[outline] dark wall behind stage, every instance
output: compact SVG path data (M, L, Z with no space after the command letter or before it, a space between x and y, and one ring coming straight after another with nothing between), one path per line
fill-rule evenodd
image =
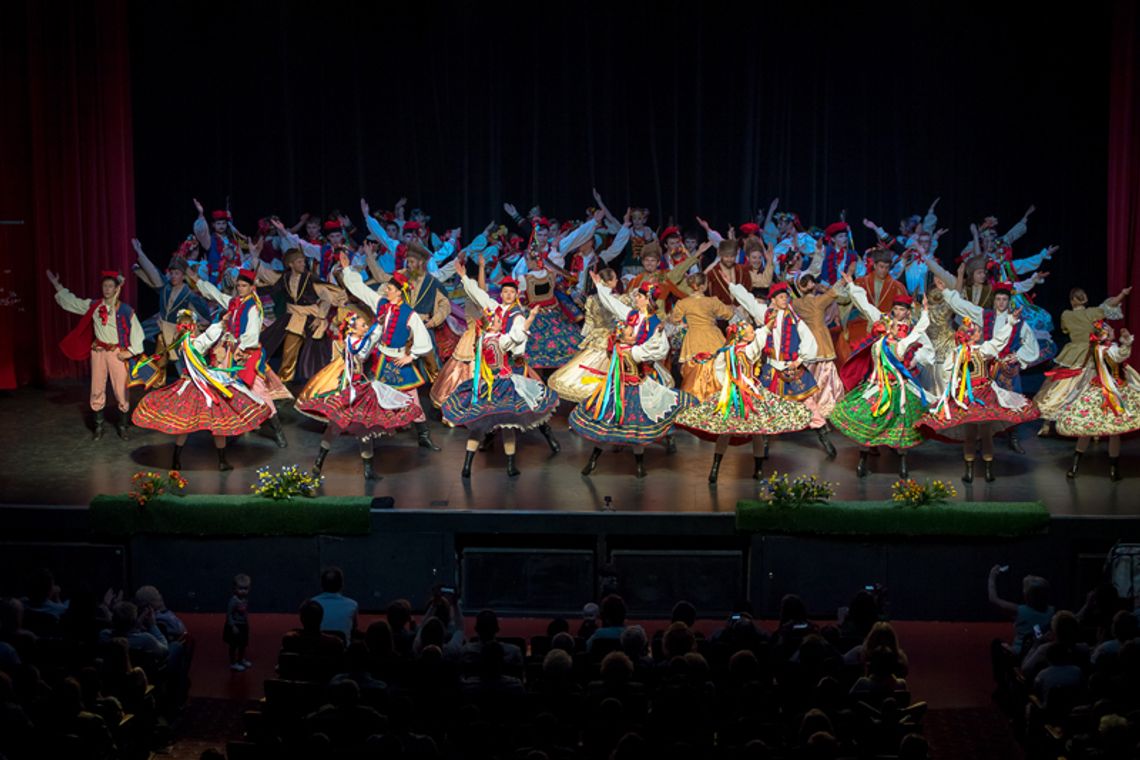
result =
M387 209L401 194L433 214L433 227L463 225L467 240L492 219L504 220L503 200L524 208L535 202L557 217L581 216L595 185L618 214L630 203L649 207L655 227L671 216L688 226L699 212L723 231L775 196L809 222L824 226L846 207L855 224L866 215L893 230L900 215L919 212L939 194L941 219L955 253L968 238L968 224L992 213L1007 227L1032 203L1039 209L1019 250L1025 255L1050 242L1064 245L1042 298L1056 309L1073 282L1087 283L1098 300L1105 287L1105 217L1110 7L1096 2L1061 12L1039 5L912 4L901 8L867 4L763 4L746 11L720 4L665 3L520 5L428 2L405 4L195 2L131 5L138 227L146 247L163 257L190 228L193 195L212 207L229 197L240 229L252 229L256 217L273 212L292 220L302 211L348 210L357 219L360 195ZM870 233L856 228L864 248Z

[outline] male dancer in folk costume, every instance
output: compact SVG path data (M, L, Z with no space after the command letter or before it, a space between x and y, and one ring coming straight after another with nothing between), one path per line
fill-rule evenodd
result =
M865 295L868 302L878 314L889 312L900 297L907 296L905 287L889 274L893 258L889 249L877 248L871 251L871 272L855 281ZM864 345L869 333L870 322L876 322L878 318L869 320L857 306L852 314L851 299L846 295L839 298L842 325L841 340L836 343L837 354L840 364L844 363L856 346Z
M845 271L842 275L850 300L871 326L866 337L855 347L848 360L840 369L840 375L848 391L832 410L830 420L835 429L861 446L856 473L860 478L868 474L867 459L872 447L883 445L896 449L900 457L899 478L908 479L907 451L924 440L915 427L923 418L929 401L918 379L918 367L929 362L934 354L924 336L929 319L926 308L915 324L911 322L913 301L906 293L897 293L889 310L885 313L871 303L865 290Z
M769 303L766 307L758 302L747 289L740 285L731 286L731 294L752 317L758 326L756 339L761 340L763 364L757 366L759 385L787 401L803 404L811 414L811 428L815 430L817 439L829 458L836 456L836 450L829 438L826 423L826 415L820 405L820 388L809 368L818 354L819 347L811 327L791 306L789 289L786 283L780 281L769 289Z
M1018 393L1022 390L1020 372L1035 362L1039 354L1039 346L1033 331L1024 320L1019 320L1010 337L1001 350L998 357L990 362L991 380L1005 390ZM968 302L955 290L941 288L941 279L937 279L933 287L941 290L944 300L954 312L964 319L969 318L973 323L982 327L982 341L991 341L1012 318L1011 302L1012 290L1010 284L1000 282L994 285L993 310L984 309ZM1019 454L1025 454L1018 437L1016 425L1008 428L1008 447ZM954 365L944 362L943 380L949 380L945 371Z
M223 329L222 338L214 344L212 365L225 370L236 369L236 375L254 394L268 403L272 413L268 420L278 447L284 448L288 445L274 402L274 398L292 398L290 394L267 364L260 342L263 309L255 287L257 273L253 270L243 268L239 272L233 296L222 293L211 283L188 271L191 282L206 297L216 302L225 310L220 318Z
M281 296L286 310L267 328L262 332L261 343L266 356L271 356L282 347L282 355L279 376L286 384L296 379L308 379L327 365L331 358L331 342L327 333L332 297L326 285L318 281L316 273L310 267L301 249L291 248L283 256L285 273L277 273L254 258L250 267L256 270L259 282L268 285L273 296Z
M461 476L469 479L476 450L497 431L502 431L508 478L521 474L515 465L517 432L539 428L554 454L561 451L548 422L559 404L558 396L542 383L526 361L526 349L529 333L542 307L532 307L529 314L524 313L518 302L519 284L509 278L500 283L502 302L496 301L474 281L467 278L465 260L458 267L466 295L483 310L482 317L475 322L475 356L470 380L461 383L445 401L441 409L443 418L454 426L468 428L469 434Z
M804 365L815 380L820 392L812 396L809 406L812 416L811 427L816 430L821 444L830 459L836 457L836 451L827 434L827 419L835 405L846 392L836 364L836 352L832 336L828 326L829 316L838 312L834 304L843 287L842 278L829 287L818 281L815 275L809 272L799 275L792 293L791 308L808 328L815 340L816 350L814 356L805 358ZM848 273L854 272L854 262L848 264Z
M1060 320L1061 331L1070 336L1070 342L1064 346L1055 358L1053 368L1046 373L1046 379L1034 398L1044 422L1037 435L1044 436L1052 432L1050 423L1058 418L1073 397L1081 375L1088 363L1093 345L1086 337L1093 333L1095 323L1099 321L1124 319L1121 304L1133 288L1127 287L1095 308L1087 308L1088 296L1082 288L1073 288L1069 294L1070 308L1062 313Z
M63 338L59 346L67 358L77 361L91 359L91 374L90 406L94 414L94 441L103 438L105 421L106 387L109 381L120 411L116 429L120 439L128 440L130 402L128 388L128 363L131 358L143 353L144 331L132 307L119 299L124 278L116 271L105 270L101 272L101 297L96 299L79 298L61 284L57 275L49 270L46 274L55 289L55 300L64 310L82 317L76 327Z
M1108 436L1109 476L1113 482L1122 478L1119 466L1121 435L1140 430L1140 374L1125 363L1131 352L1133 337L1127 329L1121 330L1119 341L1115 341L1112 327L1103 320L1094 321L1089 337L1089 359L1057 421L1057 430L1060 435L1077 437L1072 466L1066 474L1069 479L1076 478L1083 453L1087 450L1091 437Z
M676 392L657 381L654 364L668 355L669 347L661 321L655 313L657 296L653 283L643 283L633 296L634 308L624 305L602 282L598 273L592 273L599 299L604 307L619 318L619 324L609 344L607 372L596 377L594 393L571 412L569 422L571 429L594 444L593 452L582 474L588 476L594 472L604 445L630 446L634 451L637 478L645 477L644 446L668 435L677 415L696 401L689 394Z
M241 262L240 243L232 227L229 210L218 209L211 213L211 223L207 223L203 206L195 198L193 202L198 214L193 226L193 233L198 242L205 260L207 278L211 284L218 285L223 281L225 274L229 269L239 266Z
M157 292L159 300L159 309L156 315L141 322L146 339L155 339L154 374L144 382L147 388L159 387L166 383L167 362L173 361L180 373L182 369L181 360L174 349L174 344L179 334L177 326L178 316L183 309L191 309L208 322L208 307L185 280L186 268L185 258L180 255L184 247L174 253L164 275L145 254L138 239L131 239L138 261L132 268L139 279Z
M254 394L235 373L224 372L210 366L206 357L210 347L223 336L223 322L216 322L204 332L199 333L196 313L185 308L176 317L177 336L169 348L178 355L185 369L182 377L143 396L134 412L133 419L137 426L156 430L175 437L171 470L182 470L181 455L189 434L199 431L207 431L212 435L217 453L219 471L233 470L226 458L226 438L240 435L258 428L272 416L273 403Z
M435 451L441 450L432 441L416 389L429 381L417 365L416 359L432 351L431 338L420 316L409 304L410 283L401 273L395 273L384 287L384 297L365 285L359 273L351 268L348 253L342 252L340 256L343 283L347 291L373 311L381 331L374 348L376 355L372 378L408 396L418 411L414 422L419 446Z
M947 360L946 373L948 377L945 390L920 425L938 435L958 428L962 429L965 470L962 480L968 484L973 482L976 453L980 439L986 482L995 480L993 469L993 436L996 428L1012 426L1038 418L1039 412L1033 402L1021 394L1008 390L992 380L994 368L1015 331L1020 330L1020 314L1015 310L994 333L994 337L983 341L983 326L965 316L957 333L957 349Z

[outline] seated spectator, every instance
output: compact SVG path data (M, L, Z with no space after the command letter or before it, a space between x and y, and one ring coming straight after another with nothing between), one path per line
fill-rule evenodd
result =
M665 631L662 640L662 651L666 664L676 657L682 657L696 649L696 639L691 629L684 622L673 622Z
M575 674L572 656L562 649L552 649L544 658L542 664L542 691L547 692L560 692L577 689L577 685L574 679Z
M460 661L464 668L470 671L474 669L480 661L483 647L492 642L496 642L500 644L503 654L504 666L509 670L513 670L520 674L524 665L523 654L517 645L498 642L496 637L500 629L496 613L489 609L484 609L477 614L475 625L476 638L463 646Z
M592 652L596 641L603 640L609 640L619 642L621 634L624 630L627 610L624 600L616 594L610 594L602 600L600 610L602 625L588 638L586 647L588 652Z
M369 655L369 671L377 678L391 685L397 685L403 682L406 676L406 660L395 652L391 628L385 620L379 620L370 624L365 633L365 642Z
M900 648L895 630L889 622L881 621L875 623L867 634L866 638L863 643L853 648L844 654L843 658L845 665L865 665L867 661L866 654L880 648L887 648L896 654L899 664L899 670L894 674L900 677L905 677L908 673L908 661L904 651Z
M558 649L564 651L572 656L577 649L577 643L574 637L567 632L561 632L552 637L551 642L551 649Z
M1090 658L1090 662L1095 666L1103 657L1116 658L1125 644L1140 637L1140 624L1135 616L1126 610L1119 610L1113 618L1112 629L1112 638L1106 640L1096 647Z
M621 702L628 717L634 720L641 720L648 711L648 702L643 684L634 680L634 664L624 652L616 651L608 654L602 659L600 670L600 680L590 683L588 689L591 701L598 703L605 699L612 698Z
M53 733L57 738L68 736L75 736L79 745L94 757L110 755L115 749L114 741L109 728L102 717L85 709L82 700L82 691L77 679L67 678L55 687L55 709L52 723Z
M320 579L321 593L313 597L313 601L320 603L324 611L323 630L340 634L346 644L350 642L357 627L358 603L342 593L344 582L343 571L338 567L328 567L322 573Z
M776 656L782 659L787 659L798 649L805 636L818 632L817 627L808 620L808 615L806 606L800 597L790 594L784 596L781 602L779 624L773 642L776 648Z
M25 612L40 613L51 615L57 621L67 611L68 605L60 600L61 589L55 582L54 577L50 570L41 568L34 572L28 580L28 595L22 600Z
M458 601L452 597L437 592L421 621L421 626L413 642L412 653L418 655L424 646L429 644L439 646L445 658L452 662L460 659L465 641L464 620ZM424 630L432 623L432 629L430 634ZM437 624L439 629L438 635L435 629Z
M908 690L906 681L895 676L899 666L899 658L897 653L886 647L872 649L867 659L866 674L855 682L850 691L851 696L856 699L877 701Z
M682 622L692 630L697 618L697 612L694 606L690 603L686 601L678 601L672 608L670 619L670 624L677 622ZM654 633L652 645L652 649L655 657L659 651L660 653L664 631L660 629Z
M506 674L505 670L504 649L500 642L491 640L482 645L475 676L464 680L462 690L464 697L487 709L490 713L500 713L512 716L528 695L520 679Z
M299 611L301 628L286 633L282 640L282 650L307 656L338 658L344 653L344 643L339 637L322 632L324 610L319 603L311 599L302 604Z
M570 633L570 623L564 618L556 618L551 620L546 629L546 636L552 638L561 632Z
M111 627L101 632L101 641L108 642L113 638L126 638L130 652L147 656L164 663L169 653L168 642L156 623L154 611L148 606L140 613L137 606L130 602L118 602L112 607Z
M768 640L767 634L757 626L750 612L744 611L739 611L732 614L724 627L715 632L711 638L711 641L724 647L730 652L735 652L743 649L758 651L766 647Z
M1059 706L1053 703L1057 699L1056 694L1062 692L1073 695L1083 687L1084 675L1074 648L1061 645L1057 641L1048 647L1045 657L1046 663L1033 680L1034 691L1046 711L1055 711Z
M365 704L378 705L382 704L387 694L388 686L384 681L374 678L370 671L370 654L366 644L358 641L348 645L345 661L346 671L336 675L331 679L331 683L346 680L353 681L358 687L361 699Z
M839 741L830 733L821 731L811 735L806 743L802 757L806 760L833 760L839 756Z
M188 635L188 629L180 618L166 607L163 597L155 586L141 586L136 592L134 602L140 611L150 608L154 613L155 622L163 633L168 642L185 640Z
M1125 607L1115 586L1109 582L1101 582L1087 595L1085 603L1076 615L1081 627L1081 640L1087 643L1095 644L1111 637L1112 623L1117 612Z
M12 680L7 673L0 671L0 756L15 758L31 757L34 737L34 726L24 709L17 700Z
M631 625L624 629L619 639L620 651L627 655L634 665L635 671L652 666L652 660L649 655L649 645L645 629L640 625Z
M412 608L407 599L399 599L389 604L386 613L386 618L392 632L393 646L396 653L406 655L412 654L412 650L416 635L416 626L412 616Z
M23 659L33 659L37 642L37 635L23 626L23 605L20 600L13 598L0 600L0 641Z
M990 571L988 581L988 596L991 603L1013 616L1013 639L1010 643L1010 647L1016 657L1021 657L1028 651L1027 642L1032 643L1039 633L1048 630L1055 613L1053 607L1049 604L1050 586L1047 580L1039 576L1027 575L1022 580L1022 603L1013 603L1000 598L997 591L997 578L1002 572L1002 566L994 565Z
M388 727L388 720L373 708L360 703L360 690L353 680L342 680L328 686L329 703L305 718L305 731L310 736L319 735L326 738L332 747L342 749L359 747L371 736L384 734Z
M863 642L869 633L873 625L881 619L881 613L877 596L868 589L860 589L852 599L848 607L840 609L838 620L839 648L843 651L847 651Z
M926 739L920 734L914 732L903 737L899 745L898 760L929 760L929 745Z
M576 634L579 639L588 641L598 629L599 625L597 619L600 613L598 603L590 602L583 606L582 615L582 621Z
M1040 671L1047 666L1048 652L1055 647L1069 651L1076 660L1084 664L1088 661L1089 648L1081 642L1081 625L1076 615L1066 610L1061 610L1053 616L1049 631L1027 655L1021 665L1022 673L1027 681L1032 682Z

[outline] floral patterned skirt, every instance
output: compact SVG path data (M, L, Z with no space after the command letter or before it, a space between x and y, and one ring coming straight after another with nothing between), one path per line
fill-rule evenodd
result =
M424 422L426 418L414 390L405 394L412 402L406 406L395 409L389 409L382 406L370 382L358 379L348 388L298 402L296 407L299 412L314 419L334 425L342 435L348 435L358 438L373 438L389 435L412 426L415 422Z
M1140 430L1140 378L1136 381L1122 384L1119 396L1124 411L1118 412L1106 407L1102 387L1095 381L1084 388L1072 403L1068 404L1056 419L1056 429L1060 435L1076 437L1121 435ZM1135 371L1128 367L1129 374L1136 375Z
M272 417L272 402L260 403L241 392L234 390L228 399L211 389L211 403L207 405L206 397L187 377L146 394L139 402L132 415L132 423L138 427L155 430L171 435L181 435L205 430L216 436L235 436L255 430Z
M530 330L530 337L527 342L526 353L530 366L536 369L557 369L566 364L577 351L581 337L580 328L566 316L558 306L551 305L543 308L536 318Z
M886 446L898 449L907 449L918 445L924 439L915 426L925 417L926 411L920 397L908 389L893 385L891 402L877 416L873 411L871 402L862 395L870 388L869 381L864 381L848 393L835 405L828 420L841 434L863 446ZM901 394L905 394L905 408L901 402Z
M1011 409L1001 405L990 380L983 378L974 384L972 391L975 398L964 407L949 401L937 414L932 410L920 423L921 427L940 437L944 434L966 424L982 423L990 423L992 431L1000 431L1038 418L1040 413L1036 405L1027 399L1025 405L1018 409ZM950 440L956 440L956 436L949 436Z
M803 430L811 426L812 414L804 404L786 400L762 388L759 395L749 396L753 407L746 415L733 413L726 415L716 410L718 398L714 396L697 405L686 409L676 418L676 425L692 433L701 439L715 441L721 436L728 435L730 445L739 445L749 442L755 435L775 435Z
M446 399L441 407L442 417L448 424L458 427L465 427L475 436L484 435L500 428L530 430L547 422L559 405L559 396L548 388L535 409L531 408L518 393L509 377L498 377L493 384L490 399L481 387L479 399L473 399L473 382L463 382Z
M598 419L582 402L569 415L569 428L584 438L598 445L616 445L639 446L649 444L662 438L669 433L678 415L698 402L694 397L682 391L677 392L678 402L658 421L651 420L641 406L639 385L628 385L623 388L623 414L619 419L611 410Z

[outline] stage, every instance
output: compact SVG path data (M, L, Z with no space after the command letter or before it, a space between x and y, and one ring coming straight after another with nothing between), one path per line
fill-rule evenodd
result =
M682 431L676 432L677 452L669 456L661 445L646 450L647 478L635 479L633 458L629 451L604 453L592 478L579 474L592 446L566 429L567 404L552 422L563 451L554 456L536 431L521 437L517 462L522 475L508 480L501 445L477 455L470 480L460 478L466 432L444 427L430 410L429 423L440 453L418 448L412 431L377 443L375 464L382 479L365 483L355 440L338 439L325 464L323 494L392 496L397 510L506 510L574 512L604 511L607 497L619 512L732 513L737 500L756 496L750 446L729 449L715 487L706 482L714 447ZM132 426L129 441L121 441L113 430L118 411L108 409L106 434L100 442L91 440L86 381L0 394L0 446L4 483L3 504L85 506L95 494L130 491L132 474L143 469L167 469L171 458L172 438ZM1073 482L1064 477L1073 453L1071 440L1037 438L1035 423L1021 432L1026 455L1015 454L998 438L994 484L983 482L980 465L973 486L962 484L961 447L930 441L910 453L912 478L950 480L964 499L982 501L1043 501L1053 516L1140 516L1134 481L1109 482L1104 444L1094 444L1082 463L1081 476ZM315 456L322 428L287 405L281 406L289 448L278 449L266 429L231 441L227 452L234 471L219 474L210 438L204 434L192 435L182 457L190 493L247 494L259 468L296 464L308 470ZM803 432L773 440L765 473L813 474L837 485L835 498L845 500L888 500L897 474L897 456L888 451L870 459L871 472L865 479L856 478L857 446L833 433L839 453L834 462L826 459L813 433ZM1121 471L1131 474L1135 443L1125 440Z

